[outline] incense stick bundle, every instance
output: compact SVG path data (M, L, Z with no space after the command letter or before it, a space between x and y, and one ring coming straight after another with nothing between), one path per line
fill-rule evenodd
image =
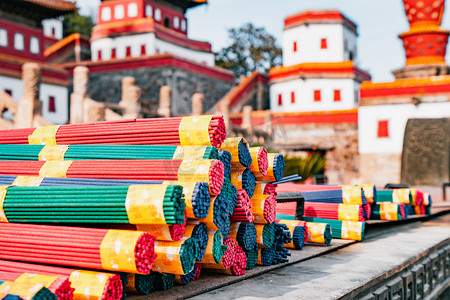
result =
M264 176L260 175L256 175L258 181L278 181L282 179L284 174L285 164L284 158L283 154L277 153L269 153L268 156L268 165L267 174Z
M205 145L209 146L220 147L226 136L225 124L222 116L217 116L206 115L198 117L186 117L120 120L120 121L54 126L49 126L38 128L14 129L0 131L0 144L56 144L63 145L86 144L109 144L132 145Z
M225 252L220 263L216 264L203 264L203 268L210 269L217 272L224 273L231 275L241 275L245 274L246 263L247 259L244 252L241 247L236 244L235 240L231 238L227 238L223 243L229 247Z
M0 160L11 161L20 161L25 160L29 161L66 160L110 160L119 159L123 160L130 159L136 160L141 159L153 159L157 160L162 159L169 160L173 159L177 160L190 159L219 159L218 148L210 146L181 146L159 145L22 145L0 144Z
M49 275L68 276L72 286L75 298L84 297L86 288L88 288L91 296L96 298L118 300L122 298L123 292L122 282L119 275L115 274L93 271L88 271L42 265L19 262L14 261L0 260L0 272L9 272L36 273Z
M286 225L292 237L292 238L291 242L287 243L285 243L284 247L293 249L300 250L302 249L307 238L307 232L306 223L305 221L289 220L276 220L277 223ZM313 221L311 220L317 218L308 218L309 221ZM314 221L317 222L319 221Z
M99 160L91 161L87 160L85 161L65 161L61 162L49 161L45 162L41 161L0 161L0 174L7 175L19 175L49 177L86 178L111 179L129 179L152 180L176 180L190 182L208 182L211 194L219 194L222 187L223 181L223 164L217 160L107 160Z
M273 246L271 247L275 247L275 259L273 263L276 264L288 262L288 256L291 256L291 254L287 248L286 249L285 244L288 244L292 242L292 238L288 227L284 224L279 223L275 223L274 225L276 230L275 237L275 241Z
M238 201L235 209L233 213L230 217L230 221L233 222L246 222L250 223L254 221L254 217L252 213L252 204L251 200L247 194L246 190L240 189L242 190L238 190Z
M342 221L338 220L333 220L318 218L313 218L305 217L305 221L309 222L322 223L326 223L330 225L332 238L341 239L353 240L362 241L364 238L365 222Z
M173 241L156 241L154 246L156 257L152 265L152 270L163 273L168 273L178 275L184 275L193 270L198 249L196 240L193 238L189 238L185 240Z
M394 189L392 190L377 190L376 192L376 196L377 200L376 204L385 203L383 202L398 203L402 203L410 205L413 203L413 194L411 190L412 189Z
M405 218L405 214L403 206L403 204L397 203L381 202L381 203L373 205L372 208L371 219L374 220L402 220Z
M255 224L251 223L231 223L230 232L229 237L233 238L244 251L249 251L255 248L257 235Z
M256 183L255 178L255 177L248 167L246 169L241 171L232 169L231 174L231 182L238 190L243 189L245 190L250 198L253 197Z
M137 186L113 187L81 187L77 186L69 187L7 187L3 208L6 218L10 222L49 223L53 222L64 223L108 223L131 224L183 224L185 205L182 192L182 187L177 185L135 185Z
M0 259L70 266L85 268L148 274L155 258L154 249L154 238L151 234L137 231L119 230L94 229L60 226L34 225L24 224L0 223Z
M10 272L0 271L0 281L11 281L15 283L39 284L45 287L48 285L48 289L54 294L61 300L72 300L74 295L74 288L72 288L68 276L58 276L60 275L53 276L31 273L14 272Z
M231 153L232 158L231 159L231 164L232 168L248 167L252 164L252 159L247 141L243 138L237 137L232 138L227 138L223 143L220 148L221 150L225 150Z
M265 225L259 224L255 224L255 226L257 233L257 243L260 248L269 248L273 245L275 238L275 228L273 223L269 224L263 224Z
M254 217L254 223L264 224L267 223L273 223L276 218L276 198L272 195L255 195L250 199L252 204L251 207L252 213Z
M150 233L154 236L156 240L169 241L175 241L180 240L183 236L187 223L187 217L185 217L185 221L181 224L167 225L169 224L138 224L133 228L121 228L120 225L117 229L131 229ZM92 226L92 224L89 225Z
M257 183L256 182L254 195L273 195L276 199L277 195L277 187L278 185L270 183L264 183L258 182L260 183Z
M331 232L331 228L329 224L325 223L308 222L306 223L307 229L307 234L308 232L307 241L310 243L317 243L321 244L330 245L332 238Z

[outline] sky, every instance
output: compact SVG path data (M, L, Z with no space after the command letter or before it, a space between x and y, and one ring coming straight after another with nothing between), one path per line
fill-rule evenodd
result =
M264 0L209 0L208 4L189 9L187 13L188 23L188 37L197 40L206 41L212 44L212 49L216 52L231 43L228 37L227 29L240 26L246 23L250 22L259 27L263 27L276 38L279 46L281 46L284 20L287 16L309 9L338 9L358 26L358 56L357 63L363 69L369 71L374 82L390 81L394 79L391 71L403 67L406 62L401 40L397 36L401 33L407 31L409 27L401 0ZM96 16L100 0L77 0L77 5L80 9L80 14ZM450 30L450 5L447 5L441 28ZM447 50L446 61L450 63L450 50Z

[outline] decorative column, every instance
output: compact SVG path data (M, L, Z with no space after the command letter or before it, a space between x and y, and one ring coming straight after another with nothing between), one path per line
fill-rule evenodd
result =
M170 117L171 115L171 90L170 86L161 86L160 91L160 96L159 107L157 111L157 114L161 117Z
M89 69L84 66L78 66L74 68L73 75L73 91L70 97L70 123L73 124L83 123L84 119L84 100L86 97L89 78Z
M123 107L124 111L123 112L123 118L138 118L141 108L140 104L141 90L137 85L136 87L136 81L134 77L127 76L122 79L122 95L120 103L119 101L119 106Z
M203 105L204 95L201 93L194 93L192 96L192 115L195 116L199 116L203 114Z
M40 66L36 63L25 63L22 67L22 78L24 89L24 93L23 97L19 102L17 108L17 112L15 116L15 127L20 128L33 127L33 123L34 115L42 113L42 105L39 99L39 89L41 81L41 70Z

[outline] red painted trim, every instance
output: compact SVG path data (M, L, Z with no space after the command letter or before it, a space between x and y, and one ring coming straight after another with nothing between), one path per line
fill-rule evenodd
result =
M56 80L61 83L56 85L68 86L68 74L64 70L58 71L51 70L44 68L41 71L41 78L43 82L54 80ZM0 70L6 72L15 74L17 78L21 78L22 70L22 63L18 62L13 62L0 59Z
M281 79L283 78L302 75L303 74L324 74L328 73L337 74L356 74L354 75L360 77L364 80L371 80L371 75L355 66L350 67L348 66L334 66L330 63L329 65L324 63L316 66L315 67L309 66L311 64L300 64L296 66L288 67L281 67L271 69L269 73L269 80Z
M84 62L80 65L86 65L91 73L114 72L124 70L143 68L147 68L170 67L183 69L192 72L198 73L204 76L210 76L228 82L234 82L234 76L232 72L220 68L208 66L173 56L169 54L163 54L159 55L142 57L134 57L114 60L93 62ZM64 65L69 72L69 74L73 74L73 68L80 64L69 63Z
M182 35L164 27L156 23L151 19L139 19L134 22L119 22L111 24L107 26L95 26L91 35L91 42L100 39L113 36L127 35L141 33L151 32L155 33L157 37L165 41L176 44L180 46L200 51L211 52L211 45L207 42L197 41L188 39L185 35Z
M379 120L377 124L377 137L380 138L388 138L389 136L389 121L387 120Z
M413 95L435 94L444 93L450 93L450 83L445 84L438 84L418 86L395 87L385 88L361 89L360 91L361 99L365 98L378 97L398 96Z
M319 10L311 10L305 11L300 13L289 16L284 20L285 27L289 26L293 26L297 23L304 23L308 21L319 21L324 20L322 21L338 20L342 21L351 28L356 31L357 25L345 16L340 12L336 10L327 10L323 11Z
M351 111L353 112L333 113L329 113L325 112L321 113L315 113L307 114L303 113L298 115L293 114L275 113L273 115L273 121L274 125L286 125L309 124L328 124L351 123L358 123L358 111ZM252 117L252 125L256 126L265 124L264 117ZM231 124L238 126L242 125L242 118L236 119L231 119Z

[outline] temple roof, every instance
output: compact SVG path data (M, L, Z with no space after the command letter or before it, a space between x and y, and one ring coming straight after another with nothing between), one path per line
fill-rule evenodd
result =
M339 23L345 24L348 28L356 32L357 25L338 10L308 10L286 17L285 22L285 29L286 29L309 23L314 24Z
M73 13L77 11L75 4L76 3L63 0L19 0L21 1L13 0L2 0L0 3L0 11L4 11L14 15L20 16L35 21L37 25L44 19L53 18L70 13Z

